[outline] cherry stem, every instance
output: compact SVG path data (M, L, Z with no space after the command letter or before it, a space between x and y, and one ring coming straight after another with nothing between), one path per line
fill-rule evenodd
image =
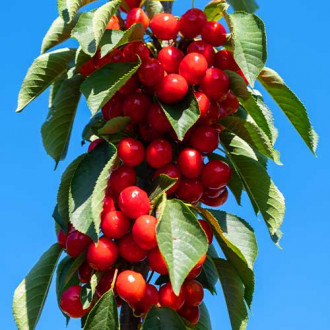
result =
M111 290L114 290L115 283L117 278L118 272L118 268L116 268L115 271L111 286Z

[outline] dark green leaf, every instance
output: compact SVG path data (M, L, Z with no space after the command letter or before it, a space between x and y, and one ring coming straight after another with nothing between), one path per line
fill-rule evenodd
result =
M113 134L118 133L124 130L130 121L130 117L125 116L123 117L120 116L118 117L113 118L105 123L103 127L102 127L98 130L98 134L103 135Z
M53 212L52 216L56 223L59 227L60 228L66 233L67 233L68 227L68 222L65 222L61 216L60 215L58 211L58 206L57 203Z
M69 23L75 16L80 8L90 3L96 1L94 0L57 0L58 11L60 16L61 16L64 21Z
M203 303L199 306L200 310L200 318L197 324L195 325L194 329L197 330L212 330L212 327L209 313L205 304L206 303Z
M99 137L95 134L98 134L98 130L104 126L106 122L104 119L103 114L101 113L99 113L92 117L90 121L85 127L83 131L82 136L83 140L90 141L92 141Z
M259 7L255 0L228 0L228 3L233 6L234 10L237 11L245 11L251 13L255 12Z
M204 12L206 16L208 21L217 21L221 19L223 15L223 11L227 10L229 6L228 5L225 0L215 0L217 1L212 1L206 5L205 9L204 7Z
M72 279L75 274L78 270L81 265L83 264L86 259L86 253L81 253L78 257L74 259L74 260L70 266L67 270L67 271L64 278L63 285L67 285Z
M94 273L91 278L90 282L83 286L80 294L80 298L83 308L85 309L89 308L91 304L93 301L97 285L103 273L99 272L98 273Z

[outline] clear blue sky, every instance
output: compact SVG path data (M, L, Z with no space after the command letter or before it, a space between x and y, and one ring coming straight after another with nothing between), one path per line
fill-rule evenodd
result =
M291 0L259 1L261 8L258 13L265 22L268 34L268 65L280 72L288 84L302 99L308 107L312 121L320 137L317 160L312 156L276 106L266 96L266 100L275 110L275 119L280 132L277 147L281 151L282 167L270 166L270 171L275 181L286 197L287 211L283 227L284 235L282 242L283 250L277 249L269 239L263 222L256 219L246 198L243 207L236 206L232 196L224 209L239 215L250 222L255 228L259 245L259 254L256 264L256 288L249 330L295 330L330 329L329 297L330 293L330 229L329 206L330 184L330 135L327 104L330 91L329 79L330 73L329 61L330 53L328 14L330 5L327 0L321 0L314 6L308 1ZM1 110L2 155L0 165L1 180L0 203L0 217L2 224L0 319L2 330L16 329L11 313L12 294L15 288L39 257L55 240L53 221L51 217L61 174L67 164L85 149L80 147L80 136L83 125L88 121L89 113L83 101L79 110L67 159L53 172L54 162L43 150L40 133L40 128L47 115L47 94L35 101L21 114L14 114L17 94L22 80L29 65L38 54L43 36L53 19L57 17L56 0L35 1L10 0L3 7L1 22L1 64L2 80L0 92ZM46 330L65 329L65 322L57 308L53 285L37 329ZM230 330L228 317L220 288L219 295L207 299L214 329ZM175 5L175 14L181 14L191 1L180 0ZM78 329L80 323L74 321L69 328ZM206 1L196 0L196 6L203 7Z

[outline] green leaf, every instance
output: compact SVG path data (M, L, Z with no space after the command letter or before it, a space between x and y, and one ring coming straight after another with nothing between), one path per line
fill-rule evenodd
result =
M78 13L70 23L66 23L61 17L56 18L47 32L42 42L41 50L41 54L45 53L47 51L57 45L65 41L70 38L72 30L77 23L80 16Z
M75 57L75 63L76 69L80 68L81 67L89 61L92 60L92 57L84 52L81 47L80 45L79 48L77 50Z
M212 330L212 327L209 313L205 303L203 303L199 306L200 310L200 318L198 322L195 326L194 329L197 330Z
M164 11L164 9L161 3L161 1L152 0L148 0L144 2L145 10L150 20L151 18L152 20L153 16L154 16L159 13L163 13Z
M101 272L97 272L92 275L90 282L83 286L80 294L80 298L83 308L84 309L85 309L89 308L93 301L93 299L95 294L96 288L100 279L102 275L102 273Z
M229 6L226 2L225 0L215 0L217 1L212 1L206 5L205 9L204 7L204 12L206 16L208 21L219 21L223 16L223 12L227 10Z
M229 25L232 33L232 37L234 48L234 57L237 63L242 70L246 78L253 88L256 79L266 63L267 55L266 37L264 24L260 18L256 15L244 12L237 12L229 15Z
M276 102L288 118L292 124L296 129L307 145L314 154L316 150L318 141L318 137L312 126L308 117L307 111L304 105L299 99L286 85L282 78L273 70L268 68L264 68L260 74L258 79L263 86Z
M233 71L229 70L225 70L225 74L226 73L230 80L230 89L235 95L235 96L240 98L244 100L248 100L251 96L251 92L248 89L245 82L244 78L237 73Z
M84 79L81 75L76 75L71 78L64 81L58 91L47 116L47 118L41 129L44 147L48 154L55 160L56 166L58 165L59 161L65 158L67 152L71 134L73 123L76 113L77 107L81 96L80 89L80 85Z
M136 72L140 65L140 63L112 63L106 65L99 70L95 72L86 79L82 85L81 88L82 93L84 94L87 100L88 105L91 111L93 116L97 113L97 111L103 107L107 102L133 75Z
M214 259L214 263L219 275L220 280L223 290L231 323L232 329L235 330L245 330L247 326L248 318L248 313L244 303L244 286L240 278L233 267L232 267L228 261L218 258L219 259Z
M58 11L63 20L68 23L74 18L80 8L90 3L96 1L94 0L57 0Z
M124 116L121 116L113 118L105 123L103 127L102 127L98 130L98 134L105 135L118 133L124 130L127 126L130 121L130 117Z
M44 91L58 78L65 72L67 71L69 61L73 59L75 55L75 49L65 48L41 55L36 59L35 59L32 65L29 69L25 77L19 93L18 104L16 112L20 112L32 101Z
M99 230L104 196L110 171L114 165L117 156L116 149L114 146L104 142L100 144L91 152L84 157L77 167L71 182L71 186L69 196L70 221L77 230L91 237L96 243L98 240Z
M59 225L57 226L62 229L66 234L68 230L68 223L63 220L58 211L58 206L56 203L56 205L53 212L52 216L55 221L55 225Z
M16 324L19 330L31 329L35 328L41 314L48 292L56 266L62 252L62 248L56 243L49 248L42 256L25 278L15 290L13 301L13 312Z
M255 0L227 0L230 5L233 6L234 10L237 11L245 11L250 13L254 13L259 7Z
M259 210L265 221L273 241L278 244L282 234L279 228L283 221L285 210L285 206L284 197L272 181L263 165L260 163L256 154L250 146L243 140L237 136L233 136L231 133L223 132L221 135L221 142L227 153L228 158L229 158L239 174L243 182L243 184L251 200Z
M182 201L175 199L167 200L157 226L156 230L158 246L164 258L168 268L172 286L175 294L179 294L181 286L188 274L197 263L202 256L206 253L208 248L207 239L205 233L200 226L195 215L191 211Z
M119 330L119 323L117 305L114 295L112 290L110 290L102 296L97 302L93 308L89 313L83 330Z
M174 186L178 179L176 178L172 178L164 174L162 174L153 180L150 190L149 199L151 203L156 203L159 197L160 197L169 189Z
M159 101L160 104L164 111L166 116L174 130L179 140L182 141L185 135L190 128L196 123L200 116L200 113L197 101L194 94L192 90L189 90L187 94L183 100L177 103L173 104L166 104Z
M79 268L84 262L86 259L86 253L82 253L76 258L75 258L69 268L68 268L63 281L63 285L67 285L75 274Z
M83 140L90 141L94 140L93 139L93 137L97 136L98 132L98 130L104 126L106 122L104 119L104 118L102 113L98 113L93 117L92 117L88 124L85 127L83 131L82 136Z
M167 330L171 329L180 330L187 330L180 316L172 309L165 307L159 307L153 306L149 311L146 316L142 326L141 330Z

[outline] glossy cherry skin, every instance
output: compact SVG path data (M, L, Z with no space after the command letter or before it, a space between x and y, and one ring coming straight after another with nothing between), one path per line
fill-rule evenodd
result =
M185 78L180 75L176 74L169 74L161 80L157 86L156 93L157 96L162 102L170 104L179 102L184 98L188 91L188 84Z
M158 169L157 170L154 175L154 178L158 177L159 175L164 174L172 178L176 178L178 179L176 183L169 189L165 192L169 195L173 194L179 187L180 186L181 178L181 174L180 170L174 165L172 164L168 164Z
M132 231L133 238L136 244L142 249L146 250L150 250L157 246L156 231L157 219L154 217L150 215L143 215L136 219L136 220L133 226Z
M117 16L112 16L106 27L107 30L118 30L122 29L120 27L119 21Z
M206 72L201 81L200 88L209 98L210 100L215 101L220 101L224 99L227 94L229 90L230 85L230 81L226 73L216 68L210 68L206 70Z
M182 178L180 185L177 191L176 192L177 197L180 199L193 204L197 203L199 201L203 194L203 186L200 180L196 178L194 179Z
M96 290L95 292L98 298L99 298L108 291L110 290L114 278L115 270L113 269L107 269L103 274L100 280L97 285ZM116 291L117 290L114 290L114 294L117 294Z
M208 64L206 59L202 54L196 53L190 53L184 57L180 64L179 69L179 74L184 77L189 85L195 85L199 84L205 73L208 67Z
M118 156L122 161L125 165L133 167L137 166L143 162L145 152L143 144L139 141L132 138L126 138L122 140L121 141L118 146Z
M238 71L239 69L239 67L236 62L234 58L233 52L232 52L228 50L222 49L215 54L214 66L219 69L224 70Z
M226 42L226 30L223 25L219 23L214 21L212 21L205 23L201 32L202 40L208 43L212 46L214 47L218 47L224 45Z
M104 235L109 238L115 239L119 239L126 235L129 231L131 227L131 222L122 212L118 211L114 211L106 214L103 219L101 223L101 228Z
M102 113L105 120L106 121L119 116L122 116L123 112L122 111L122 96L118 93L117 92L102 108Z
M126 20L126 28L130 28L133 24L138 23L142 23L145 29L147 29L149 25L149 19L145 12L140 8L133 8L128 12Z
M89 153L96 148L96 145L97 147L100 143L104 142L104 140L100 138L101 139L97 139L90 143L89 148L88 146L88 151Z
M169 273L164 259L158 247L156 247L150 251L148 255L148 262L151 269L152 270L162 275L166 275Z
M179 49L173 46L169 46L162 48L158 54L158 59L167 73L178 73L179 67L181 61L184 57L184 53Z
M178 312L179 316L180 315L187 320L193 325L195 325L198 323L200 316L200 310L199 306L192 307L185 304Z
M176 311L178 310L183 306L184 302L184 294L182 289L182 287L178 296L175 295L170 282L169 282L160 288L159 293L159 302L162 307L167 307L171 308Z
M92 274L93 274L93 269L89 266L88 262L85 261L78 269L77 273L78 275L79 281L82 283L86 283L90 282Z
M179 29L181 34L186 38L188 38L192 39L198 36L201 32L204 25L206 24L207 20L206 16L202 10L195 8L188 10L180 19L179 24L180 22Z
M213 128L209 126L198 126L193 132L190 138L190 144L193 148L198 150L202 153L212 153L217 147L219 143L219 139L218 132Z
M190 53L199 53L203 55L207 61L209 67L213 65L214 61L215 53L214 49L211 45L207 43L202 40L198 40L193 42L188 46L187 51L188 55Z
M128 95L123 103L123 111L124 115L130 117L132 123L135 124L140 124L145 122L147 117L148 111L152 104L151 100L150 99L147 95L143 93L135 92L135 93Z
M147 257L148 251L141 248L134 240L132 234L129 234L120 240L119 245L119 253L121 257L128 261L132 263L136 263L141 261Z
M65 234L63 230L61 229L60 229L57 235L57 241L60 246L65 249L66 247L66 243L68 234Z
M205 125L211 125L217 123L219 120L227 115L225 111L221 106L219 102L213 101L210 103L210 107L209 107L207 112L199 119L199 123Z
M178 33L179 29L179 22L175 16L171 14L167 13L158 13L152 18L150 23L150 27L155 37L161 40L168 40L175 39Z
M76 230L73 230L73 231L69 233L66 242L66 250L68 254L69 255L74 258L78 257L81 253L87 249L92 240L90 237Z
M144 85L149 87L156 86L163 78L165 73L163 67L159 61L157 59L153 58L148 58L143 62L138 70L138 75L140 82Z
M221 102L221 107L223 108L227 115L231 115L236 113L238 110L239 106L239 102L235 95L231 92L229 91L225 100Z
M134 271L129 270L125 270L119 274L116 283L116 289L119 296L129 304L133 304L137 303L142 300L146 293L147 286L146 282L141 274Z
M133 167L125 166L127 165L122 165L112 172L109 181L109 183L116 194L118 194L124 189L127 187L136 185L137 179L136 171Z
M150 209L150 202L147 193L143 190L135 186L130 186L132 187L125 188L120 194L118 199L118 203L121 211L129 217L129 218L136 219L141 216L149 213Z
M204 187L204 191L203 198L208 198L213 199L218 197L225 191L225 187L221 187L217 189L212 189Z
M108 213L114 211L116 211L115 203L113 197L111 196L105 196L103 203L102 218Z
M194 280L186 280L183 284L182 288L183 288L184 295L185 299L185 305L193 307L198 306L202 303L204 296L204 290L202 285L198 281Z
M200 117L199 121L200 123L207 114L208 114L211 103L209 99L204 93L197 91L195 92L194 92L196 99L197 100L200 112Z
M137 90L139 86L139 80L137 75L135 73L126 83L126 84L119 89L119 92L120 94L125 96L131 94Z
M82 288L78 285L77 285L69 287L66 291L63 292L60 302L60 307L63 312L67 315L72 318L81 318L91 310L93 303L89 308L85 309L84 310L80 299L80 293Z
M92 268L96 270L103 271L110 267L114 264L117 259L118 255L118 248L116 244L110 239L105 237L101 237L97 243L91 243L88 249L87 254L87 260L89 264Z
M147 148L146 153L146 160L149 165L154 168L160 168L171 162L173 155L172 147L171 145L167 140L163 139L157 139L153 141L152 141Z
M182 150L179 155L178 158L178 164L181 172L185 177L190 178L197 178L200 174L202 170L203 166L203 158L200 152L194 149L190 148L185 148L187 149Z
M187 277L187 280L194 279L200 275L202 271L202 265L197 265L199 266L195 266L190 272Z
M145 296L142 299L142 300L133 306L135 314L140 314L147 313L149 310L153 305L157 305L159 299L159 295L158 291L156 287L150 284L148 284L147 283Z
M208 206L214 207L218 207L222 205L227 201L228 197L228 190L225 186L224 190L218 197L214 198L210 198L203 196L201 200L202 203Z
M228 165L228 164L220 160L210 160L204 167L202 172L201 179L204 186L208 188L214 189L218 189L228 184L229 181L231 176L231 169Z
M148 120L148 124L154 128L158 131L163 133L167 132L171 130L171 125L166 116L163 110L159 104L157 103L153 103L149 110L147 118Z
M139 133L141 137L144 141L150 142L163 136L163 133L156 130L153 126L148 123L144 124L139 125Z
M88 76L92 74L95 70L94 64L94 60L92 59L91 59L77 69L77 72L84 76Z
M142 61L150 57L150 53L148 48L145 43L137 41L135 42L131 42L125 46L123 52L125 59L129 62L137 62L139 57Z

